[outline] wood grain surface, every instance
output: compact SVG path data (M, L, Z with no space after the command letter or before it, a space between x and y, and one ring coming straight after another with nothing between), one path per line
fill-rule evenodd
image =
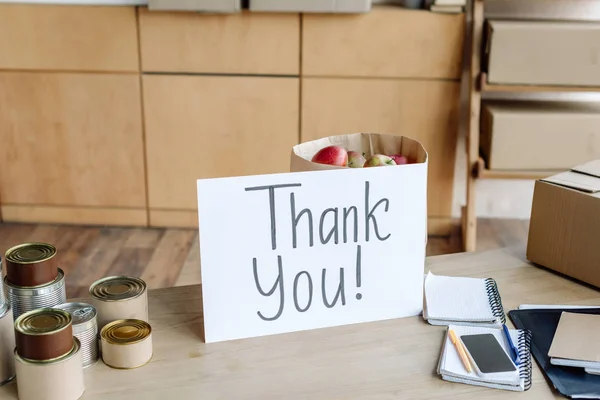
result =
M133 72L139 71L139 59L136 13L135 7L69 5L11 4L0 4L0 69L42 70Z
M302 73L306 76L389 77L403 78L458 79L460 75L465 27L464 14L447 15L419 10L408 10L400 7L378 6L368 13L357 15L346 15L302 14Z
M143 71L167 72L222 73L254 74L298 75L300 67L300 18L298 14L243 13L229 14L213 14L149 11L145 8L139 8L139 21L142 67Z
M475 398L480 399L560 399L559 395L551 389L535 362L533 368L533 385L529 391L518 393L443 381L435 372L445 332L445 327L428 325L420 316L210 344L204 344L202 338L202 302L200 284L149 291L150 322L153 328L153 360L139 369L127 371L110 369L101 362L85 371L86 390L83 400L107 399L122 400L136 398L151 400L204 398L227 399L428 399L458 400ZM571 304L600 306L600 292L524 262L524 248L520 247L477 253L465 253L427 258L425 269L441 275L496 278L506 312L521 304ZM17 399L15 382L0 388L0 398Z
M143 77L149 198L149 208L195 211L197 207L196 179L289 172L290 149L298 143L299 105L299 78L236 77L212 76L178 76L146 75Z
M140 90L140 79L134 75L77 73L0 72L0 157L3 165L0 169L0 191L3 205L17 205L146 208L146 194Z

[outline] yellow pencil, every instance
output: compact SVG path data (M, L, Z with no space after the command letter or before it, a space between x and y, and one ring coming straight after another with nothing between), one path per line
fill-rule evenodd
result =
M453 344L454 344L466 370L470 373L471 371L471 366L466 353L461 343L456 336L456 335L453 330L449 329L449 335Z

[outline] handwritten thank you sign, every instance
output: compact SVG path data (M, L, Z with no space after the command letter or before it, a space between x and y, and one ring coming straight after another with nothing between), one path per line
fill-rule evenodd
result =
M426 164L415 164L394 168L341 169L337 170L199 180L197 184L203 301L206 343L416 315L421 311L426 229Z

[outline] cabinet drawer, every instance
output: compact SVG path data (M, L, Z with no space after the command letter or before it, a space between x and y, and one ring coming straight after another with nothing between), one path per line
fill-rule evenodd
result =
M134 7L31 5L1 4L0 9L0 69L92 71L139 71L139 66L136 18Z
M463 14L451 15L442 15L427 11L385 7L373 7L370 13L359 15L303 15L303 45L302 70L304 75L331 76L359 76L382 77L459 79L462 58L464 27L464 18Z
M146 207L146 201L139 79L137 75L124 74L24 73L0 72L0 157L2 164L0 171L0 190L3 204L23 204L112 207Z
M428 187L428 216L450 216L451 212L458 119L459 83L443 81L348 79L305 78L302 85L302 142L332 135L359 132L371 132L404 135L421 142L429 154Z
M483 105L481 119L481 150L487 169L498 170L567 170L577 165L600 158L600 106L594 103L534 102L488 102Z
M147 75L143 77L149 193L150 208L159 209L179 209L192 210L197 209L196 179L207 178L284 172L289 172L291 147L298 143L299 87L299 78L184 76Z
M299 74L299 16L295 14L266 14L245 12L236 14L209 14L149 11L145 8L139 8L141 44L142 67L144 71L214 73L267 74L295 75Z

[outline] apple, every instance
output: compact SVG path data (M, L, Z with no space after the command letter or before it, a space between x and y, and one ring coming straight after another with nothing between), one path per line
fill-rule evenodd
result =
M311 161L316 163L332 165L339 166L347 166L348 159L348 155L347 151L343 148L339 146L328 146L318 151L313 157Z
M348 151L348 162L347 166L351 168L361 168L365 165L366 159L363 154L360 153L355 151Z
M395 155L390 155L389 157L393 159L397 165L401 165L408 164L410 163L407 157L397 154Z
M390 157L389 156L378 154L376 154L369 158L364 165L364 167L375 167L379 166L396 165L395 161Z

